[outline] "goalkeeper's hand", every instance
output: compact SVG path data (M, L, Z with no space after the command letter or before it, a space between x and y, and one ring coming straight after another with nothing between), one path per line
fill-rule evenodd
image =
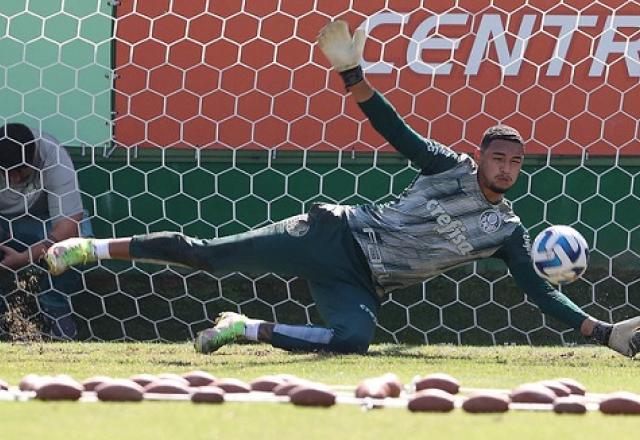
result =
M331 22L321 29L317 39L318 45L335 70L339 72L344 72L359 66L361 61L365 42L365 34L363 29L359 29L355 31L352 38L347 23L341 20Z
M640 316L613 324L610 336L608 342L608 346L614 350L626 356L633 357L640 351Z

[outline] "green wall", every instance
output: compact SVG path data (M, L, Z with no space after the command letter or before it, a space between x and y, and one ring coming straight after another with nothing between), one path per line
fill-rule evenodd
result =
M2 57L0 68L0 123L11 122L21 122L51 133L63 144L96 146L111 142L111 101L112 97L111 56L112 51L111 30L112 25L111 6L103 0L5 0L0 3L0 53Z

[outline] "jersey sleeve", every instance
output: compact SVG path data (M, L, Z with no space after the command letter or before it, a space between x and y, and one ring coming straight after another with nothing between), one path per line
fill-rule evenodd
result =
M590 317L566 296L555 289L547 282L538 276L533 267L530 254L530 238L522 225L518 225L514 232L494 256L501 259L505 262L518 286L541 310L545 314L552 316L575 329L579 329L583 321Z
M57 146L52 139L43 138L40 142L46 142L50 144L48 149L49 155L45 159L42 171L43 177L43 187L47 194L48 209L50 217L54 222L62 216L71 216L83 212L83 207L76 174L73 164L69 155L64 148Z
M459 162L461 156L434 140L426 139L417 133L403 121L393 106L378 92L374 91L373 96L366 101L359 103L360 107L378 133L398 151L410 160L421 169L421 173L427 175L440 173L452 168Z

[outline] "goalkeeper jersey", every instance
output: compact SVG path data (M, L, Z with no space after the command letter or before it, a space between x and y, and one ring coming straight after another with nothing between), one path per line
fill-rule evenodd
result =
M384 293L420 282L426 278L467 262L492 256L514 232L520 221L506 201L493 205L487 202L477 182L475 164L468 155L460 155L454 167L438 174L418 176L413 183L397 201L383 205L364 205L356 207L347 214L352 232L368 258L374 277Z
M477 259L493 257L502 259L507 265L516 282L543 311L576 328L588 317L581 309L536 274L531 263L529 237L520 220L506 200L493 205L487 201L478 184L476 163L469 155L457 153L435 141L423 138L404 123L395 110L377 91L373 97L360 105L374 127L387 141L419 167L421 173L396 201L381 205L360 205L347 210L347 219L352 233L364 252L370 266L378 295L383 296L396 289L418 283L431 276L439 274L451 268Z

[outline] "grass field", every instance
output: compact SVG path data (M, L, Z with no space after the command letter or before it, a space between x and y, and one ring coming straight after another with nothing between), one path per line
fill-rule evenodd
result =
M183 372L200 368L219 377L236 377L247 381L264 374L287 373L329 384L353 385L363 378L393 371L408 383L414 376L444 371L456 377L467 387L509 388L524 382L559 377L572 377L585 384L590 392L606 392L624 390L640 393L637 363L619 356L607 349L588 347L550 348L514 346L496 347L479 347L376 345L367 356L315 354L292 354L263 346L247 345L231 346L212 356L197 355L189 344L93 343L47 343L27 345L0 343L0 377L14 385L27 373L50 374L68 373L80 380L95 375L126 377L136 373ZM49 440L85 438L98 439L182 439L251 438L255 439L408 438L522 439L527 438L623 438L635 435L640 422L640 417L610 416L592 413L582 416L561 416L550 413L512 412L502 415L470 415L458 410L448 414L414 414L402 409L384 409L365 412L354 406L336 406L330 409L314 409L275 404L228 403L221 405L195 405L185 402L151 402L128 404L84 403L0 402L1 439L45 438Z

